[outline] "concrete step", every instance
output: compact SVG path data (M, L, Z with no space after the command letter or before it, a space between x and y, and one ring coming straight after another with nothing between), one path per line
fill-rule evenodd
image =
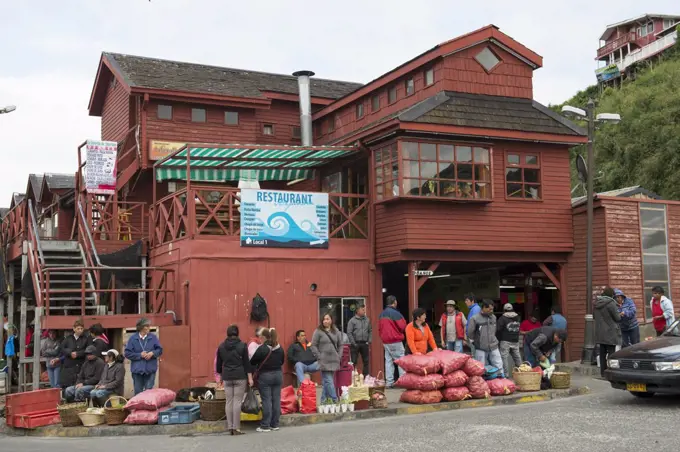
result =
M82 261L82 257L79 253L67 254L59 253L61 254L44 254L44 258L46 261L61 260L75 260Z
M43 252L58 251L79 251L78 241L45 240L41 240L41 247Z

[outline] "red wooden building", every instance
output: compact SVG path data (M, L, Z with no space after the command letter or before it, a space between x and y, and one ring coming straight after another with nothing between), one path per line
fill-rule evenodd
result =
M532 72L541 67L543 58L491 25L438 45L364 85L313 78L288 76L107 53L102 55L90 102L90 114L102 117L102 139L118 142L116 195L88 194L83 181L84 159L80 159L73 202L75 218L70 239L82 250L83 262L77 269L78 305L52 302L60 292L53 289L51 270L39 252L49 240L31 231L30 207L6 221L8 231L20 231L29 246L25 254L12 254L10 267L24 256L34 276L35 296L42 327L66 328L76 316L117 329L132 327L140 315L152 316L166 350L160 370L161 385L176 387L202 383L211 378L214 352L230 323L238 323L245 338L257 324L249 322L250 302L258 292L268 301L271 325L278 328L287 347L298 329L314 330L323 311L334 310L343 329L358 301L367 301L369 316L377 321L386 294L395 294L406 317L418 305L438 316L446 299L462 300L464 292L516 304L525 312L538 307L546 315L554 303L567 304L566 264L573 247L568 147L587 141L582 129L533 100ZM250 184L263 189L328 194L328 247L291 249L241 246L241 187ZM100 255L117 256L139 240L138 266L102 268ZM371 361L374 370L383 367L382 350L376 331ZM117 271L138 275L135 284Z

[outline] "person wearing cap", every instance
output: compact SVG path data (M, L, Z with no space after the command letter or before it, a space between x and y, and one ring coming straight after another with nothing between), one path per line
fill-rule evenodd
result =
M124 389L125 368L123 363L124 359L117 350L112 349L102 353L104 358L105 364L100 380L90 394L94 406L103 406L107 399L114 394L123 397Z
M150 323L147 319L143 318L138 321L136 326L137 332L130 337L125 347L124 357L131 361L131 365L130 369L132 376L135 395L154 387L156 374L158 369L158 359L161 355L163 350L157 336L150 332Z
M509 376L512 374L509 360L511 357L515 367L519 367L522 362L520 351L519 339L520 331L520 316L515 312L512 303L506 303L503 308L504 312L497 322L497 330L496 334L499 341L499 347L505 375Z
M91 392L98 383L104 370L105 364L97 354L96 346L90 345L85 349L85 354L86 358L79 371L75 385L67 387L64 391L64 397L68 403L88 401Z
M446 311L442 316L439 323L442 348L452 351L463 353L463 343L465 336L467 321L465 317L461 311L457 309L455 300L448 300L446 303Z

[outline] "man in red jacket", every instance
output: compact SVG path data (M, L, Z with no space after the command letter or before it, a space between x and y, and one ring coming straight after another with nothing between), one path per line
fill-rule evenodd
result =
M386 385L388 388L394 386L394 376L395 370L394 361L404 356L405 352L403 342L405 337L404 333L406 326L406 322L403 316L397 309L397 300L395 296L391 295L387 297L387 305L383 312L379 315L379 335L384 345L385 355L385 365ZM404 375L404 370L399 367L399 376Z

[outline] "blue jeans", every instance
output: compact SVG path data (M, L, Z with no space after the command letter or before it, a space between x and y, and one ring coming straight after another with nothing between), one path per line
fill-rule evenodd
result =
M622 347L627 347L636 344L640 342L640 334L639 327L637 327L632 330L626 331L622 331Z
M478 349L475 350L475 359L481 362L485 365L490 365L497 368L504 378L505 375L503 361L500 352L501 351L497 348L490 351L486 351Z
M523 347L524 353L524 360L530 363L531 367L536 367L537 363L537 358L534 356L530 346L530 344L525 338Z
M384 344L385 358L385 372L386 386L390 387L394 385L394 376L395 368L394 361L404 356L405 352L404 345L400 342L396 343L390 344ZM398 370L400 378L405 373L403 369L399 367Z
M69 402L79 402L88 401L91 392L94 388L94 385L90 385L86 386L83 386L77 389L76 386L70 386L64 390L64 398Z
M153 389L155 382L155 377L156 373L143 374L139 374L133 373L132 375L134 391L134 396L146 390Z
M321 401L324 402L329 399L333 399L333 402L337 402L338 398L336 390L334 384L334 371L321 371L322 379L322 388Z
M462 339L458 339L454 341L447 341L446 346L447 350L452 351L463 353L463 341Z
M318 362L314 362L308 365L301 362L297 362L294 367L295 374L296 374L298 386L303 382L305 378L304 373L314 373L319 371L319 367Z
M58 388L60 387L59 382L60 371L61 367L60 366L52 367L49 365L47 365L47 370L50 386L52 388Z
M261 428L278 428L281 414L281 389L283 381L282 371L263 372L258 377L258 387L262 400L262 408L263 416L261 422Z
M99 398L97 399L102 399L102 403L106 401L105 399L108 399L111 394L113 394L113 391L106 389L93 389L95 390L91 391L90 396L92 399Z

